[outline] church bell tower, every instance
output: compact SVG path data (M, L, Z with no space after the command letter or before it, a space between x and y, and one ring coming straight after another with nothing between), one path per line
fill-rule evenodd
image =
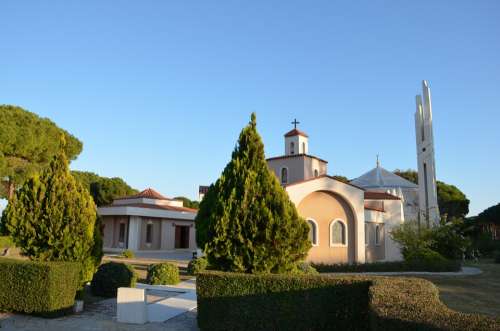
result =
M434 145L432 122L432 112L430 88L428 82L424 80L422 83L423 95L416 95L416 102L415 124L416 132L416 140L418 167L418 180L419 186L418 190L419 202L419 222L423 223L429 226L438 225L440 218L437 197L437 192L435 168Z

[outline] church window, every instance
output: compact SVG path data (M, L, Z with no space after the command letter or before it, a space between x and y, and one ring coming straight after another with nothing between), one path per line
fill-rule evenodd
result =
M367 224L365 222L365 227L364 225L365 231L365 245L368 245L369 243L369 237L368 232L369 228Z
M318 171L316 168L314 171L314 177L318 177L319 175Z
M290 145L290 153L292 156L295 152L294 150L295 146L294 142L291 142Z
M343 246L347 245L347 231L345 223L341 220L336 220L331 223L330 228L330 245L333 246Z
M306 154L306 145L304 141L302 144L302 153L305 154Z
M317 223L313 220L312 219L308 219L307 222L309 226L309 239L314 247L318 245L318 227Z
M147 244L151 244L152 242L152 238L153 224L150 222L149 222L146 227L146 242Z
M281 171L281 183L282 185L286 185L288 182L288 169L286 168L282 168Z
M375 243L376 245L380 245L380 226L378 225L376 225L375 230Z

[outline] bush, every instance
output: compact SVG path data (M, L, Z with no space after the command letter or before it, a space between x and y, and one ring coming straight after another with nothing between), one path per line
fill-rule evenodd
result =
M303 275L316 275L319 273L318 272L315 267L314 267L309 263L305 262L301 262L297 264L295 270L292 271L292 274Z
M122 257L131 259L135 257L135 255L133 251L128 249L127 249L123 251L121 255L122 255Z
M13 243L10 237L8 236L0 236L0 249L4 248L8 248L13 246Z
M37 262L0 258L0 311L9 311L29 313L36 313L44 315L56 315L72 307L79 284L80 265L78 263L64 262Z
M304 276L277 274L264 274L258 275L204 271L197 275L198 325L201 330L351 330L367 330L369 325L368 314L368 290L370 282L358 277L335 278L326 276Z
M389 330L481 330L491 331L500 329L500 321L482 315L460 313L449 309L439 299L439 292L431 282L421 279L412 278L366 277L347 276L339 277L317 276L279 275L266 274L255 275L204 271L197 276L198 324L201 330Z
M110 262L101 265L95 273L91 283L91 291L93 295L104 297L116 297L118 287L135 287L137 276L132 266L122 263Z
M321 273L355 273L378 272L456 272L461 270L461 264L459 261L445 260L438 264L435 263L429 264L422 262L415 261L411 263L406 261L382 262L365 263L343 264L313 264L313 267Z
M188 265L187 272L190 275L195 275L200 272L206 270L208 266L208 262L206 258L202 257L199 258L191 260Z
M180 280L179 275L179 270L177 266L171 263L162 263L158 264L153 264L148 267L147 282L152 285L173 285L179 283Z

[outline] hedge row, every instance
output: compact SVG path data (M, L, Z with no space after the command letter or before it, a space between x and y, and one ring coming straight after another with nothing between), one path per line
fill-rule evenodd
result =
M0 311L10 311L30 313L37 313L45 315L57 314L73 306L76 292L79 286L79 279L80 265L76 263L66 262L37 262L0 258Z
M264 275L238 274L207 271L198 274L197 279L198 313L198 325L201 330L375 330L500 330L500 321L481 315L460 313L450 310L440 301L437 288L431 283L423 279L349 276L340 277L324 276Z
M353 264L311 264L319 273L346 273L357 272L355 273L364 272L423 272L421 271L430 272L456 272L461 270L461 261L447 260L437 264L429 264L421 262L408 262L404 261L386 262L380 262Z

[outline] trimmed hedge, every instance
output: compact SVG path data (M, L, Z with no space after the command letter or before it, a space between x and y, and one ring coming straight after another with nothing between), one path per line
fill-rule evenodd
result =
M105 297L117 297L117 289L120 287L135 287L137 279L137 276L132 266L124 263L109 262L104 264L100 265L91 282L91 291L93 295Z
M500 330L500 320L476 314L468 314L456 312L448 308L440 301L437 288L430 282L422 279L410 278L346 276L340 277L324 276L262 275L241 274L206 271L198 274L197 279L198 313L198 325L201 330L381 330L476 330L487 331Z
M377 272L454 272L461 271L461 262L453 260L444 260L439 263L427 263L423 261L404 261L384 262L380 262L353 264L311 264L319 273L348 273Z
M79 287L79 282L80 264L71 262L38 262L19 260L4 258L0 258L0 311L8 311L30 313L35 313L48 316L57 315L64 312L73 306L76 292Z
M368 290L371 282L358 277L344 278L333 278L325 276L302 276L269 274L259 275L228 273L206 271L197 274L198 324L201 330L330 330L334 324L337 330L368 330L369 319L368 312Z
M179 283L180 279L179 274L179 270L178 266L171 263L161 263L157 264L153 264L148 267L147 282L152 285L174 285Z

